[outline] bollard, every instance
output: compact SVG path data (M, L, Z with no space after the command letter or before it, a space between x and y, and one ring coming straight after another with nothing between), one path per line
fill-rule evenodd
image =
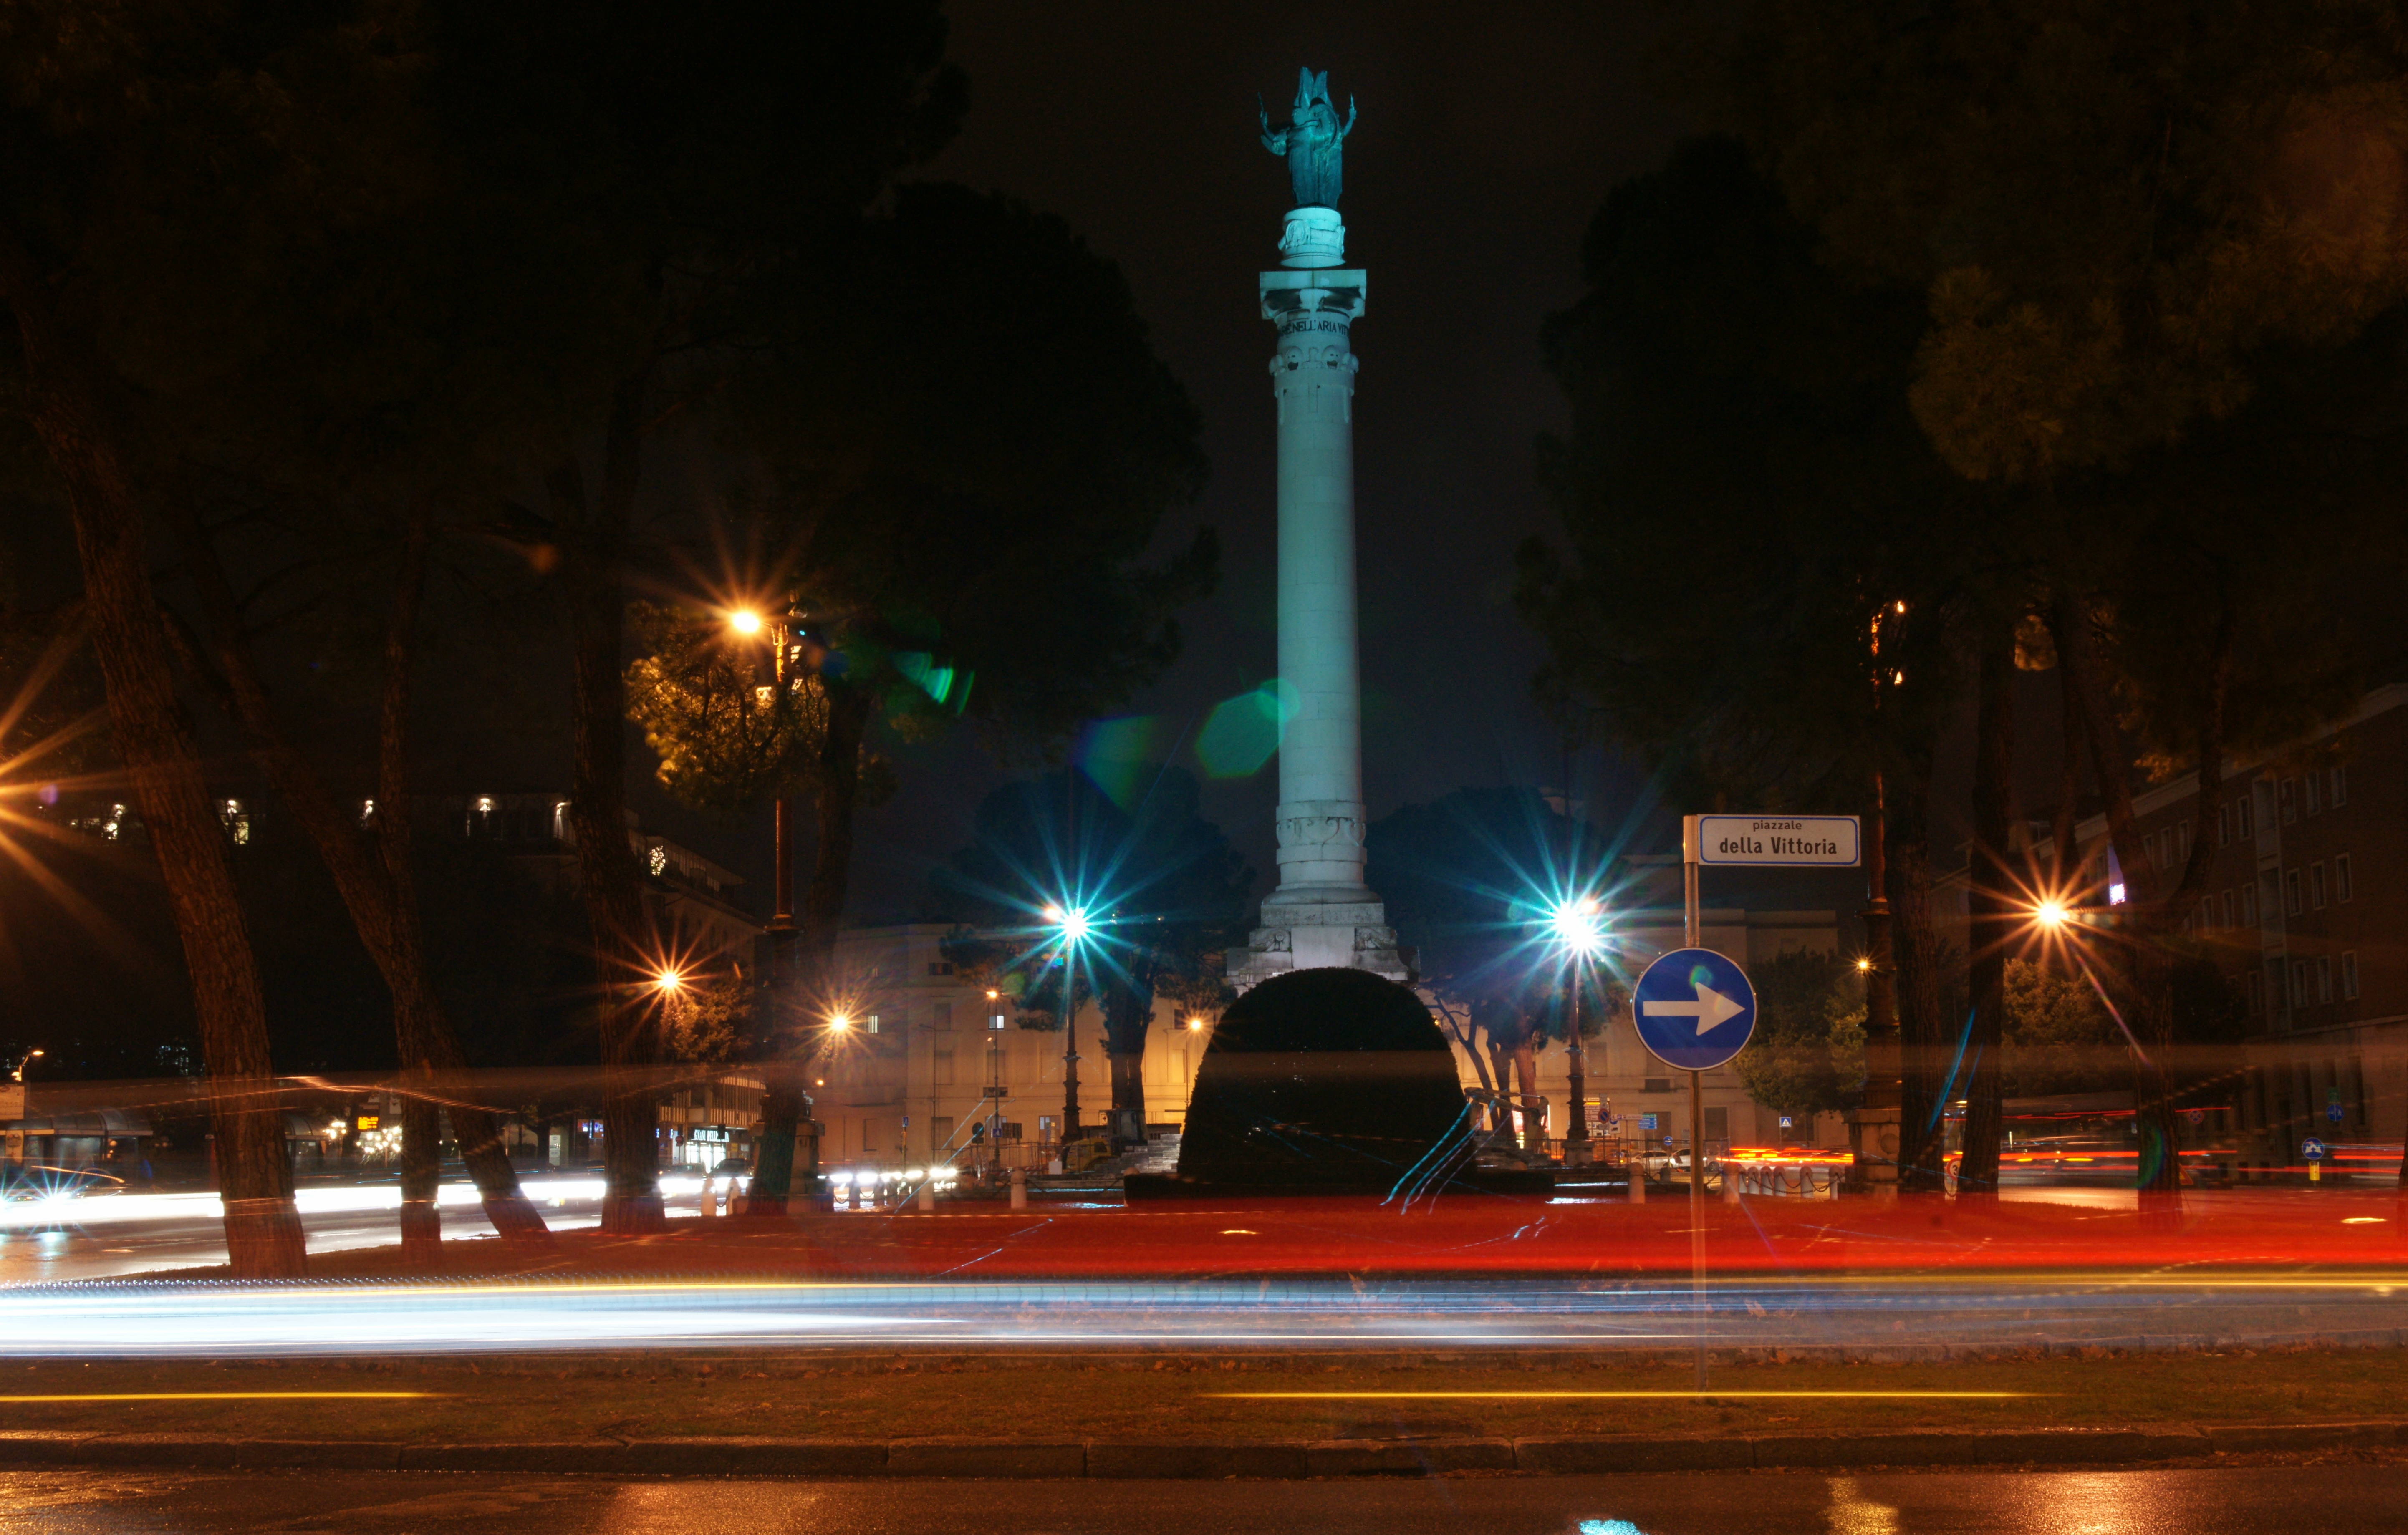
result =
M1627 1163L1628 1199L1630 1203L1641 1204L1646 1203L1646 1184L1645 1166L1643 1158L1635 1158Z
M717 1194L712 1180L707 1176L700 1189L698 1214L702 1217L710 1217L717 1214Z
M933 1212L936 1208L936 1201L933 1178L920 1184L916 1198L916 1208L921 1212Z
M1738 1169L1727 1159L1722 1165L1722 1198L1724 1204L1738 1205L1742 1200Z
M1027 1176L1025 1168L1015 1167L1010 1169L1010 1208L1016 1211L1028 1208Z

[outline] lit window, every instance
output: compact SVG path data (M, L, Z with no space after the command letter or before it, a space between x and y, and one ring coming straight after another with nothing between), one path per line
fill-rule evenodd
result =
M237 799L229 798L222 801L220 813L222 822L231 840L237 845L247 844L250 840L251 824L243 804Z
M552 838L557 840L567 840L569 836L568 816L570 805L567 800L557 800L552 808Z
M475 808L479 814L490 814L495 810L495 800L490 796L477 797Z
M2352 880L2351 860L2349 854L2340 854L2334 860L2334 897L2338 903L2346 903L2352 900L2354 892Z
M358 824L363 828L372 827L375 824L377 802L373 797L362 799Z
M1006 1014L999 1012L989 1015L988 1026L991 1030L1000 1030L1006 1028Z
M869 1014L863 1020L861 1026L864 1032L870 1034L877 1034L880 1030L880 1017L875 1014Z

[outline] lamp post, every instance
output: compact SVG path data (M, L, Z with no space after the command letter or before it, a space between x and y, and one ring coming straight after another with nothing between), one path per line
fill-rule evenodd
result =
M1045 910L1045 917L1057 935L1064 970L1063 994L1065 1045L1065 1101L1061 1144L1067 1156L1068 1147L1079 1135L1080 1118L1078 1089L1075 1011L1075 964L1077 948L1091 931L1091 920L1084 909L1050 904Z
M796 1147L801 1126L805 1098L800 1083L804 1062L791 1062L791 1072L773 1060L765 1064L767 1082L755 1144L752 1188L778 1191L755 1199L749 1191L741 1210L748 1215L782 1218L794 1193ZM773 799L773 911L765 930L770 941L767 989L773 1021L795 987L793 945L798 930L793 915L793 796L781 790ZM750 609L732 611L727 619L731 633L744 639L767 635L771 647L772 681L769 702L774 710L785 701L794 640L785 617L770 618ZM772 1127L793 1126L796 1133L774 1136ZM816 1181L815 1155L806 1175Z
M1568 1048L1570 1102L1565 1156L1567 1166L1585 1166L1590 1156L1590 1137L1585 1104L1585 1053L1580 1014L1583 961L1596 957L1603 946L1600 903L1595 896L1584 896L1558 904L1550 920L1557 940L1564 949L1569 980Z
M1872 775L1872 803L1864 839L1870 900L1862 915L1867 936L1867 953L1858 965L1866 980L1866 1078L1860 1108L1849 1114L1853 1157L1852 1188L1885 1202L1898 1198L1904 1094L1902 1047L1896 1004L1892 917L1885 888L1885 784L1879 768ZM1876 610L1870 626L1870 641L1876 715L1885 698L1885 682L1903 680L1894 669L1885 674L1881 655L1884 622L1903 617L1907 605L1900 600Z

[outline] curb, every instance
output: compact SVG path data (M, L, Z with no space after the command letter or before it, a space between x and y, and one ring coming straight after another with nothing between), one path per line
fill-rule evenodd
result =
M2286 1452L2408 1450L2408 1421L2326 1424L1784 1436L1370 1440L1154 1442L911 1438L889 1442L744 1438L416 1445L392 1442L218 1439L185 1436L0 1433L0 1467L168 1468L216 1470L314 1470L825 1478L927 1477L1002 1479L1284 1479L1446 1475L1469 1472L1573 1475L1761 1469L2117 1464Z

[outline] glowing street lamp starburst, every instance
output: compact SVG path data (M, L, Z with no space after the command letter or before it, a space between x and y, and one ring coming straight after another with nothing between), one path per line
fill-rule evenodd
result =
M1549 925L1557 942L1570 954L1580 958L1594 958L1607 947L1602 905L1595 896L1582 896L1559 902L1549 915Z
M737 634L749 637L759 634L764 626L764 620L759 612L747 609L733 610L728 617L729 627Z
M1093 920L1083 908L1067 908L1057 905L1049 905L1044 910L1045 920L1055 928L1066 944L1076 945L1089 937L1093 929Z

